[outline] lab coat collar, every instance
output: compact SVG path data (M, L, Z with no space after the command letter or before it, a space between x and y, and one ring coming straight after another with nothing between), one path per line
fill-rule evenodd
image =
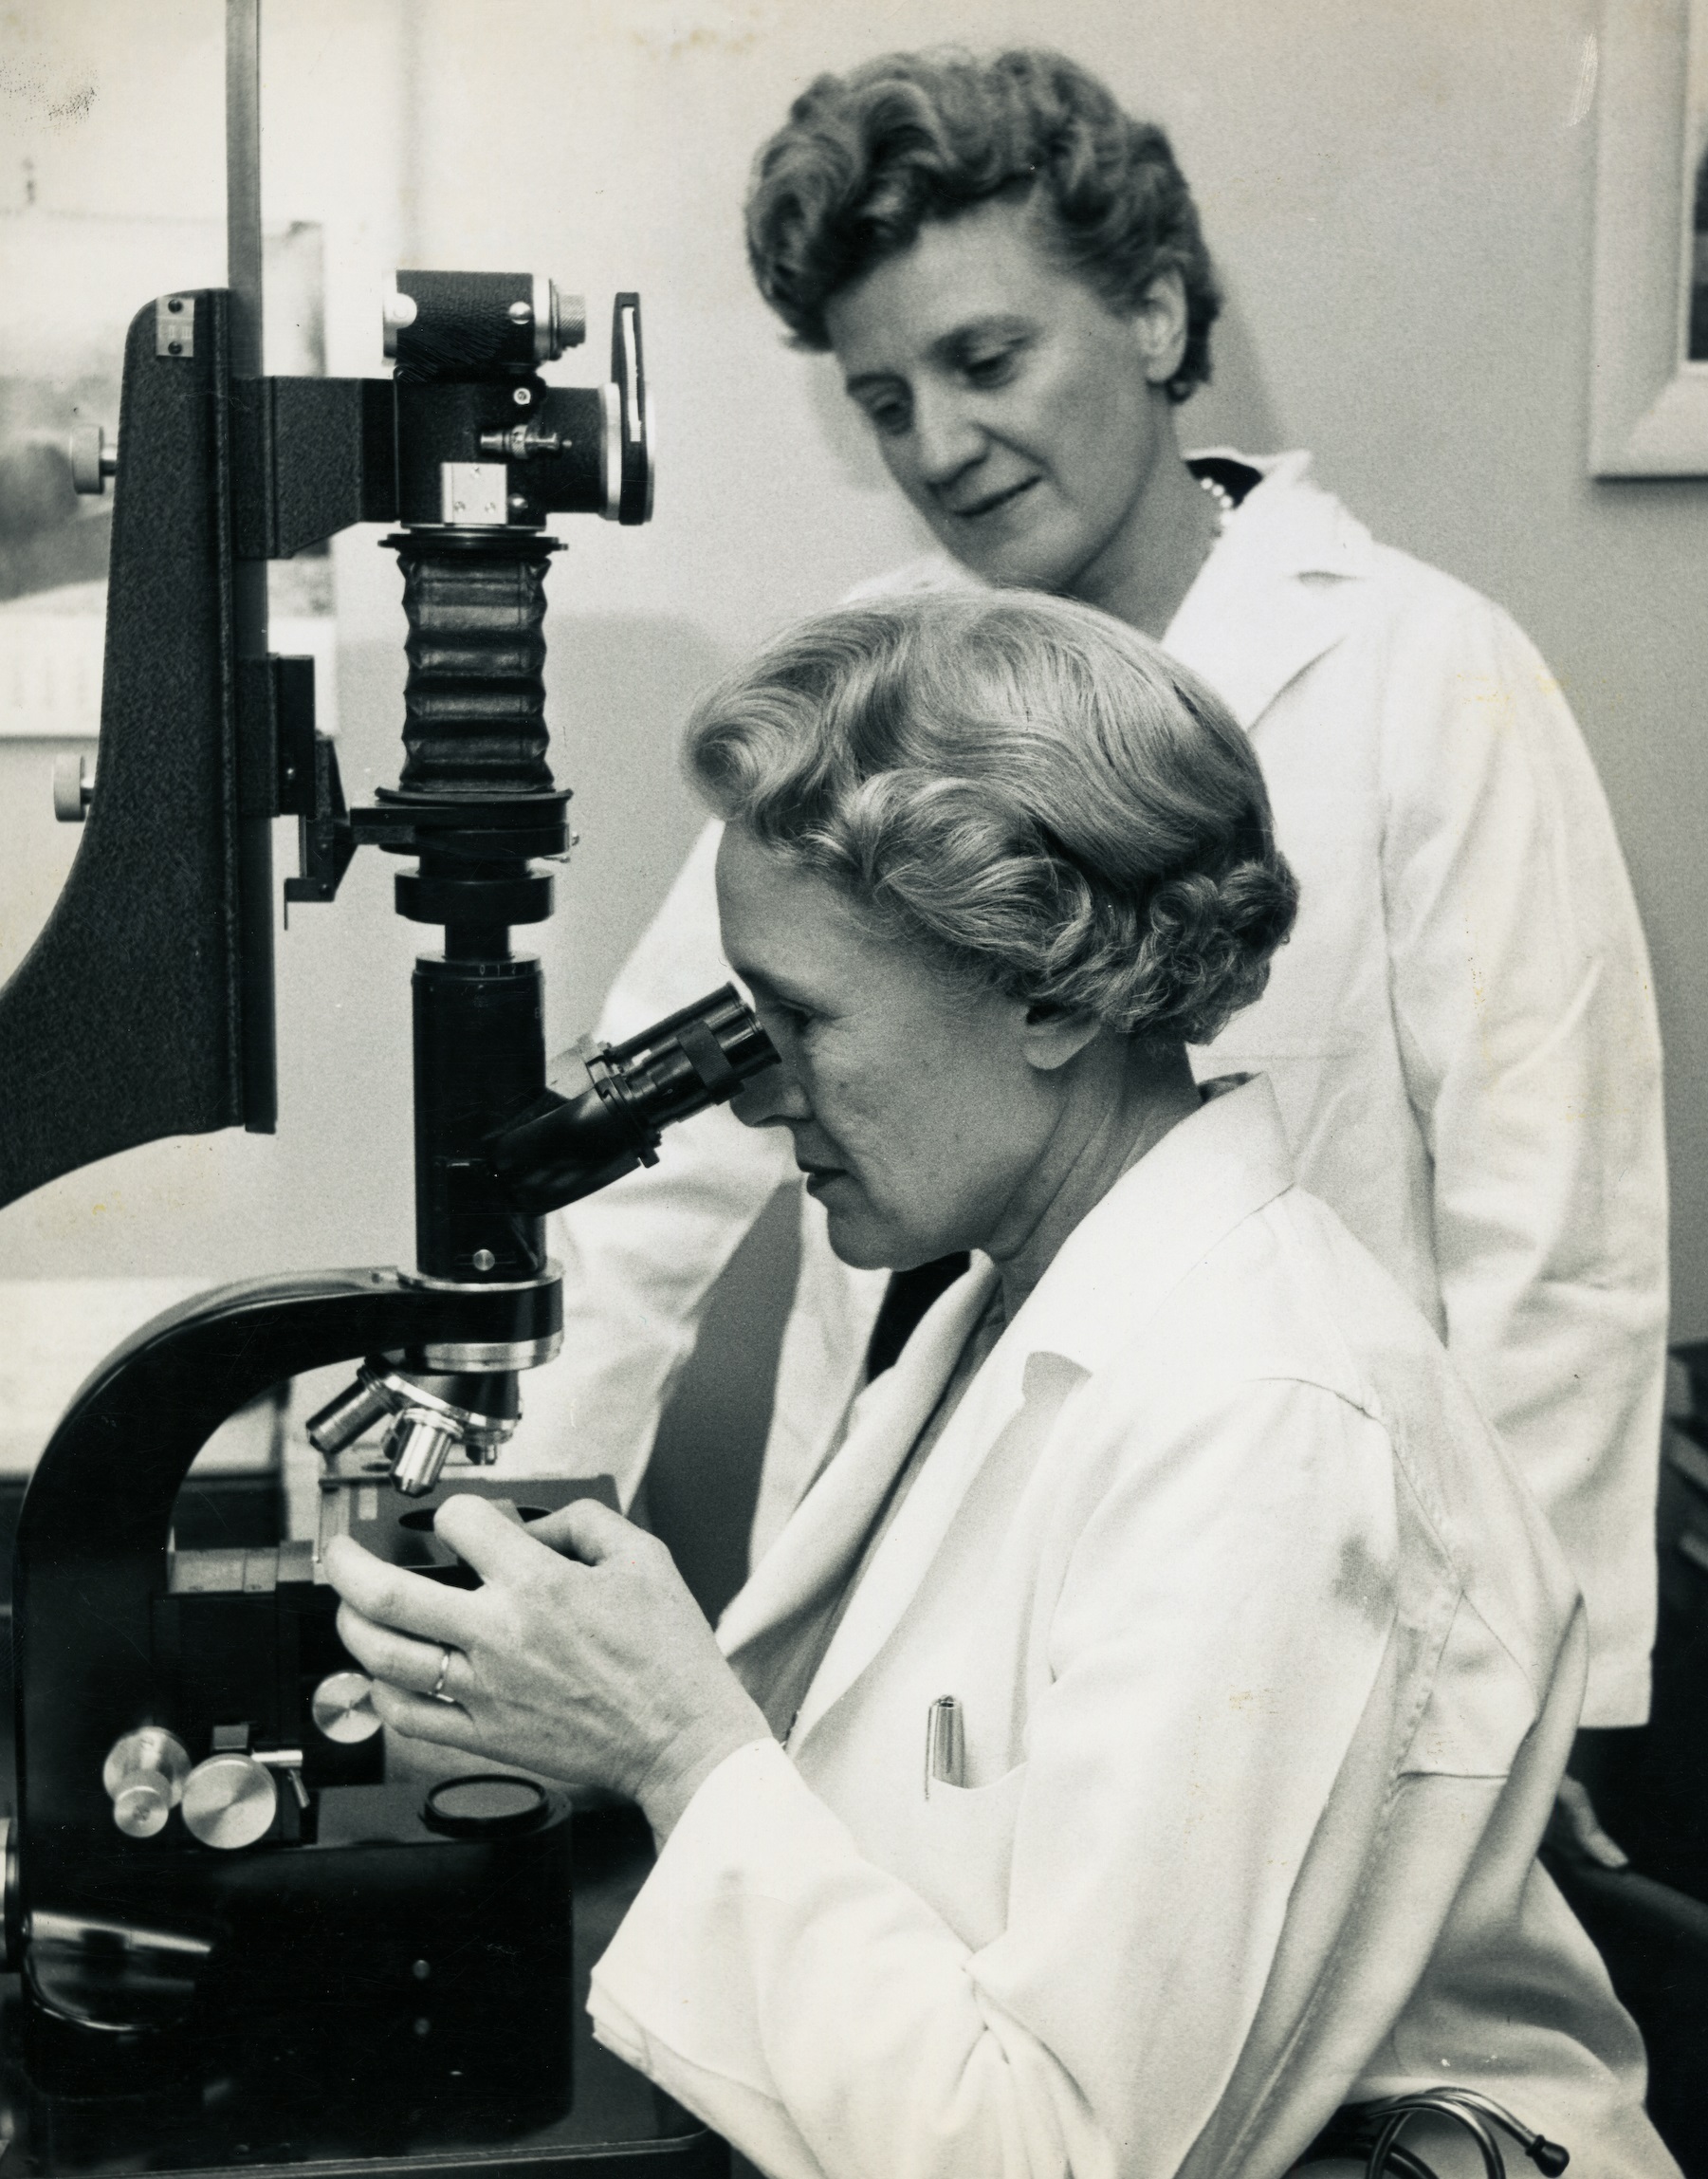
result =
M826 1653L796 1723L796 1745L851 1688L906 1612L983 1463L1032 1396L1059 1399L1069 1385L1058 1371L1046 1390L1031 1374L1034 1356L1049 1353L1093 1374L1231 1228L1292 1184L1293 1172L1273 1092L1263 1077L1208 1085L1204 1102L1126 1173L1069 1238L971 1384L927 1463ZM718 1640L732 1660L786 1619L849 1578L883 1497L930 1413L996 1282L996 1268L983 1259L934 1304L891 1371L863 1395L847 1440L723 1617Z
M1357 617L1357 584L1376 569L1376 548L1368 530L1309 476L1311 455L1301 451L1264 459L1219 448L1207 451L1258 471L1261 480L1224 523L1222 532L1162 638L1166 650L1211 683L1248 731L1288 684L1347 634Z
M830 1582L851 1570L886 1492L931 1412L996 1283L997 1271L988 1259L977 1258L970 1271L940 1296L912 1333L896 1362L861 1394L851 1412L848 1435L720 1619L717 1635L725 1653L732 1656L758 1635L813 1603Z

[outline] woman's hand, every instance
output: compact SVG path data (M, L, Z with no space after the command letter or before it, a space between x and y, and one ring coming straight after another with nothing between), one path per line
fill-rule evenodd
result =
M768 1735L764 1717L729 1669L664 1545L594 1500L580 1500L523 1529L480 1499L455 1496L439 1506L434 1531L483 1578L478 1590L454 1589L382 1561L346 1537L328 1544L325 1570L343 1598L338 1628L348 1649L376 1679L375 1708L392 1730L558 1777L607 1787L637 1800L662 1840L706 1776L734 1750Z

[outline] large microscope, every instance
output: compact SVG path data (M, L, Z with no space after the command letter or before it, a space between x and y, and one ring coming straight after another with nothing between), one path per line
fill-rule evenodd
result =
M149 300L128 332L117 444L90 432L72 453L80 489L115 491L98 765L59 790L84 833L67 884L38 943L0 995L0 1205L102 1155L172 1134L274 1124L270 835L275 815L298 819L301 870L284 883L288 903L330 903L358 847L396 855L395 911L441 935L413 971L416 1263L260 1279L209 1294L149 1323L83 1385L39 1461L20 1515L13 1584L17 1801L3 1847L6 1966L18 1979L1 2025L11 2156L40 2172L388 2164L448 2172L502 2163L715 2173L723 2146L589 2041L574 1999L586 1946L614 1916L610 1857L572 1866L569 1801L537 1781L505 1775L391 1781L367 1684L339 1646L320 1551L340 1531L447 1581L473 1579L432 1534L432 1510L449 1487L501 1498L523 1520L591 1486L493 1478L529 1370L559 1351L562 1311L543 1215L654 1157L663 1128L727 1097L775 1057L755 1017L728 987L617 1048L584 1043L547 1072L541 966L510 935L550 915L570 797L550 769L542 673L548 519L579 513L636 526L652 512L652 437L638 296L615 297L609 379L592 388L548 385L541 370L584 339L582 305L534 274L399 271L376 319L392 375L341 380L266 377L261 371L254 0L231 0L231 282ZM346 807L332 741L315 729L312 663L266 653L265 567L358 522L385 524L402 573L408 664L401 772L367 807ZM345 1360L353 1380L309 1425L324 1464L320 1537L240 1551L174 1549L174 1503L198 1450L236 1409L290 1377Z

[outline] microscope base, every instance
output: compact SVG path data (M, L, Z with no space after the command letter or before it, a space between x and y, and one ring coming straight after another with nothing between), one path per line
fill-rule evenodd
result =
M26 1997L15 1977L0 1978L0 2127L9 2137L8 2179L100 2179L132 2170L201 2175L240 2171L269 2179L542 2179L560 2169L584 2179L726 2179L725 2146L593 2040L584 2010L590 1971L647 1871L652 1842L638 1813L624 1807L575 1817L574 1953L569 1971L554 1986L532 1971L488 1978L480 2007L469 1999L420 2009L397 1993L362 2004L357 1985L358 1960L333 1961L322 1991L301 1985L294 2003L257 1989L200 2017L182 2066L161 2067L122 2087L86 2076L81 2093L64 2072L37 2075Z

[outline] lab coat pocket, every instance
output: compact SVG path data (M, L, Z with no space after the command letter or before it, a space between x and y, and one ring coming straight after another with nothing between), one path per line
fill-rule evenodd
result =
M918 1888L964 1942L976 1950L994 1940L1007 1926L1009 1878L1014 1835L1028 1767L1023 1762L988 1785L968 1788L933 1780L916 1805L916 1872Z

